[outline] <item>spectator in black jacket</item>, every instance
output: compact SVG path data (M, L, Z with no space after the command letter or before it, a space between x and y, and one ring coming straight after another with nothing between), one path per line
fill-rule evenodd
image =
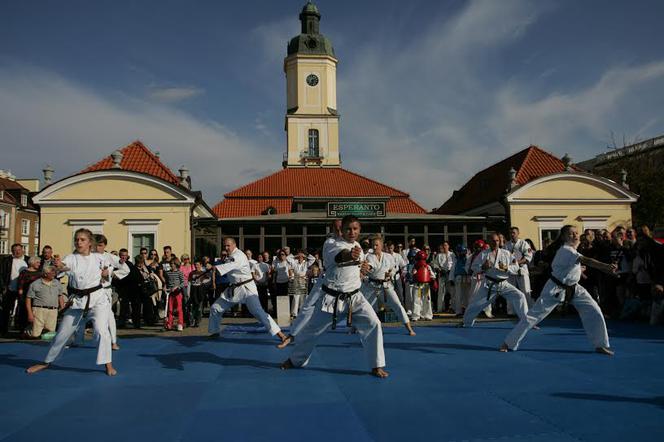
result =
M29 257L24 254L23 246L20 244L13 244L11 248L12 255L4 257L0 260L0 294L2 297L2 312L0 312L0 334L4 335L8 333L11 315L13 314L15 305L19 308L18 291L18 280L21 270L28 267Z
M130 312L132 321L134 328L140 328L141 312L141 296L140 286L142 278L140 273L134 264L129 261L128 249L119 249L119 269L113 273L114 277L113 283L117 290L120 301L120 322L119 326L122 328L126 327Z

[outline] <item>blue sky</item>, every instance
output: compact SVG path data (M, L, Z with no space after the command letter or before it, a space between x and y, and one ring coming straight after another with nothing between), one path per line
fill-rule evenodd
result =
M523 0L445 1L379 1L319 0L321 31L332 40L338 59L338 105L341 116L341 147L343 166L408 192L427 209L438 206L477 171L534 143L560 156L568 152L577 162L607 150L613 132L618 143L664 135L664 47L659 29L664 19L663 1L527 1ZM23 177L39 177L46 162L55 166L57 179L72 173L136 139L161 152L163 160L175 170L184 163L190 168L195 186L213 206L223 193L280 168L284 146L285 82L282 66L287 40L299 32L298 15L304 0L256 0L252 2L186 1L35 1L7 0L0 3L0 167Z

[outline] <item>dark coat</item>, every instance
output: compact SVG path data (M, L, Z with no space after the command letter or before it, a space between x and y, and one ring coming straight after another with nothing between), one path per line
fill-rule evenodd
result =
M4 293L9 285L11 274L13 256L11 255L0 258L0 293ZM27 265L30 257L24 254L24 259Z

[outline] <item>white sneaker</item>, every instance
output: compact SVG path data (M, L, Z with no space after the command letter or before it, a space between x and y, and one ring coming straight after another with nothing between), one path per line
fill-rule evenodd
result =
M183 331L183 327L182 324L178 324L177 327L177 331Z

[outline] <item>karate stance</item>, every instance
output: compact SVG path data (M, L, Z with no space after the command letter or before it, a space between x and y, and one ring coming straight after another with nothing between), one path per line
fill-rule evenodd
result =
M228 256L222 264L216 266L217 271L222 275L227 275L230 283L228 287L210 308L209 324L208 329L211 338L219 337L221 332L221 324L224 312L236 304L245 304L251 314L263 324L272 336L277 336L283 341L287 338L273 319L261 307L257 289L248 259L244 252L237 248L235 240L231 238L225 238L223 244Z
M472 327L478 314L489 305L492 303L496 296L501 295L505 298L508 303L511 303L514 310L520 319L525 319L527 312L527 306L524 294L507 281L508 277L507 271L511 261L511 255L507 250L499 248L500 238L498 234L495 233L491 235L489 240L490 248L482 251L478 259L482 263L481 268L483 273L482 282L478 292L465 312L461 326L466 327Z
M307 296L298 316L291 325L290 332L286 339L281 343L277 345L277 348L282 349L294 342L295 338L309 321L315 311L318 300L322 297L324 293L322 289L323 277L319 277ZM342 239L341 224L341 220L337 219L333 221L331 228L331 236L324 242L322 253L323 263L323 267L322 271L325 272L325 263L324 259L328 248L334 245L337 241Z
M367 279L363 282L361 291L369 303L376 309L381 305L388 305L397 315L407 330L410 336L416 336L405 310L401 304L394 289L394 280L391 273L395 267L394 259L389 253L383 253L383 242L382 238L373 238L372 243L373 253L367 254L366 259L371 268L367 275Z
M437 300L435 311L442 313L444 310L444 302L445 298L449 293L450 297L449 305L456 313L460 313L460 302L456 301L455 284L455 277L454 273L456 265L456 256L450 250L449 242L445 241L440 245L439 252L434 259L434 268L438 278L439 284Z
M94 241L92 232L87 229L78 229L75 233L75 253L67 256L61 261L56 259L55 265L58 270L68 275L68 291L70 298L55 338L43 363L33 365L25 371L30 374L43 370L49 367L51 363L59 357L68 342L79 326L90 319L93 323L98 346L96 364L105 366L107 376L115 376L117 372L112 364L111 336L109 330L109 316L108 297L103 288L110 286L109 268L111 263L98 253L93 253Z
M330 327L335 328L338 317L348 311L348 315L352 317L352 324L357 329L369 363L372 368L370 373L382 379L389 375L384 369L385 359L381 324L373 309L360 292L361 284L361 273L367 273L370 268L364 259L364 254L357 240L360 233L360 222L355 216L345 216L342 221L343 239L337 240L327 246L323 258L326 270L322 285L323 296L317 301L314 313L299 333L290 357L281 365L282 369L306 366L315 347L317 339Z
M522 319L508 335L499 351L517 350L520 343L530 329L544 319L561 303L567 302L573 305L578 312L589 340L595 348L596 352L607 355L615 354L610 348L607 330L604 318L598 304L592 298L584 287L578 284L582 271L581 266L584 265L595 268L609 274L614 274L618 270L616 264L606 264L582 255L576 250L579 244L579 235L575 226L567 225L561 229L558 239L551 245L549 250L551 254L555 253L551 268L551 275L544 287L540 296L526 317Z

